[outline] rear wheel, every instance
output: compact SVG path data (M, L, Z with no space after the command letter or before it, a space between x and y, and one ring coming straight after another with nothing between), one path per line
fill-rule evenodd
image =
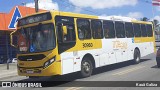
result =
M83 77L87 77L91 76L93 70L93 66L90 60L90 58L85 58L82 60L81 67L81 76Z
M141 55L140 56L140 51L137 49L135 49L134 54L134 63L136 64L140 63Z

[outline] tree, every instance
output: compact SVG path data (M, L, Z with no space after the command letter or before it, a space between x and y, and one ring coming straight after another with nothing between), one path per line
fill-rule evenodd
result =
M153 21L154 25L156 25L160 22L158 20L154 19Z
M144 17L139 20L143 21L147 21L150 20L146 17Z

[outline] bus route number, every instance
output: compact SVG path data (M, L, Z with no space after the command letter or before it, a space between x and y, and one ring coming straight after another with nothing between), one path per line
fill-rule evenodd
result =
M93 43L83 43L83 48L93 47Z

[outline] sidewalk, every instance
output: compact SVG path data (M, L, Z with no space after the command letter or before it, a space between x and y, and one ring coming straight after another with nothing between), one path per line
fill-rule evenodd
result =
M0 64L0 81L6 79L4 78L8 78L18 76L17 71L17 63L9 63L9 70L7 70L7 64Z

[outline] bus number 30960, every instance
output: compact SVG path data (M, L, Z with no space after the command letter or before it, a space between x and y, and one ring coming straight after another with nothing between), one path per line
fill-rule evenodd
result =
M93 47L93 43L83 43L83 48Z

